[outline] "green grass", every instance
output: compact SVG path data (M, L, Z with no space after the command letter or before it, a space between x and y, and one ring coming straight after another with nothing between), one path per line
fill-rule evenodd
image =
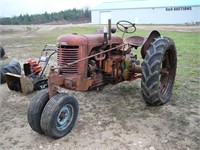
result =
M199 33L191 33L171 32L165 32L164 34L174 39L176 45L177 51L177 60L178 58L177 71L176 80L174 89L176 93L180 93L180 91L184 93L186 97L185 98L198 100L200 84L199 82L200 76L200 44Z

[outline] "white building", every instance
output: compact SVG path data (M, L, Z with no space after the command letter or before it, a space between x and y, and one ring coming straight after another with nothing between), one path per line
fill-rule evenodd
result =
M112 19L112 23L116 23L120 20L125 20L139 24L187 24L185 23L194 24L199 24L200 22L200 0L131 0L126 0L128 1L106 2L102 3L92 10L92 24L107 24L107 19Z

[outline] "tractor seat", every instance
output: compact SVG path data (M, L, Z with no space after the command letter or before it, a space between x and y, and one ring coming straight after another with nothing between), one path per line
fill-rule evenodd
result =
M133 36L126 38L124 41L125 45L126 44L132 45L131 46L136 48L143 45L143 44L145 40L145 38L140 36Z

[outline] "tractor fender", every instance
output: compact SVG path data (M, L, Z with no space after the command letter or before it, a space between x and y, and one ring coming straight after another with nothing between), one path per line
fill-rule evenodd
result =
M146 52L150 45L154 40L154 39L159 37L162 35L156 30L154 30L151 32L150 33L145 40L143 45L141 49L141 55L143 59L144 59L144 58L146 54Z

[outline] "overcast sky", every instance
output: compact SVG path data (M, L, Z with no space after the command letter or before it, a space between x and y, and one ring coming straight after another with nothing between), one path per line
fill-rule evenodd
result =
M58 12L62 10L66 10L72 8L82 8L86 7L93 8L100 3L106 1L117 1L115 0L0 0L0 17L10 17L17 16L21 14L39 14L43 13L47 11L49 13L54 12Z

